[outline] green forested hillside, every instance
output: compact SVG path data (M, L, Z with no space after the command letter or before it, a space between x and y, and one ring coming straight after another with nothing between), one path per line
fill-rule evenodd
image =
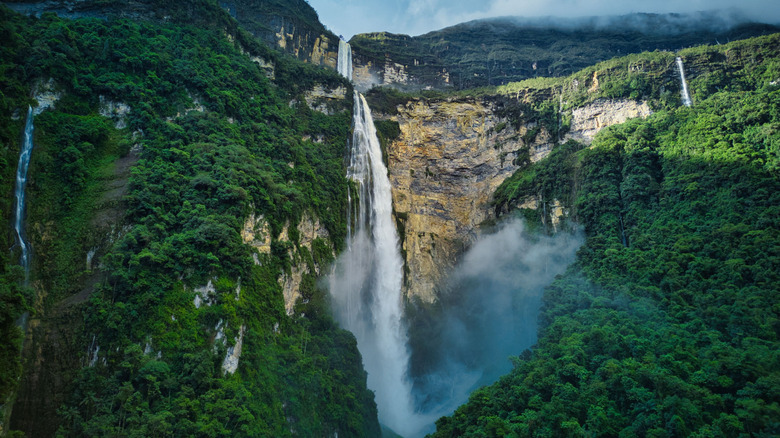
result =
M780 34L723 46L695 48L679 53L701 70L691 80L695 103L694 108L658 106L654 115L601 131L590 148L574 142L558 146L546 159L522 169L500 187L495 195L498 209L510 208L529 196L540 196L545 203L558 198L571 208L571 219L585 228L587 239L574 265L545 291L538 345L513 360L514 370L495 384L473 392L468 403L438 422L435 436L512 437L541 436L758 436L767 437L780 435L780 168Z
M171 5L165 20L92 19L66 20L47 13L36 20L0 8L2 159L3 220L10 224L15 169L25 111L34 90L49 82L62 96L53 109L36 116L35 146L30 171L28 218L30 240L35 250L31 280L35 292L20 292L16 255L3 252L0 311L3 334L0 397L5 400L17 385L19 336L14 321L25 307L32 311L33 325L10 427L36 436L134 436L377 436L379 428L373 399L353 336L335 326L315 280L316 266L324 266L344 242L347 183L343 158L351 117L350 85L334 72L308 66L272 51L240 29L214 1ZM300 287L303 299L290 318L286 314L278 279L294 265L306 267ZM258 252L242 240L241 231L250 215L264 217L272 237L269 252ZM310 110L303 93L317 84L327 88L345 87L347 99L330 104L330 115ZM303 247L296 226L306 214L318 218L329 235ZM125 129L97 112L102 100L128 104ZM223 372L223 359L239 338L243 344L238 369L234 374ZM110 237L112 245L95 255L97 275L88 266L93 242ZM113 214L117 226L109 237L97 225ZM210 282L213 286L196 308L194 289ZM118 176L129 159L134 167L126 184ZM51 362L60 362L59 375L51 376ZM11 248L13 235L4 232L3 242ZM249 56L262 58L264 66L252 61Z

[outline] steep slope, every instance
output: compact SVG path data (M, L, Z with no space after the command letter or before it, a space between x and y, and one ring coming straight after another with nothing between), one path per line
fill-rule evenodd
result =
M451 416L438 420L436 436L773 436L779 434L780 388L777 289L780 260L779 188L780 142L779 34L720 46L681 50L694 92L694 107L659 106L651 116L611 127L597 136L590 147L573 141L557 147L545 159L522 168L498 189L495 202L499 211L522 215L533 222L553 199L563 204L569 219L584 226L587 238L574 266L546 290L537 346L513 359L514 370L497 383L472 393L470 401ZM613 92L629 95L619 81Z
M215 2L167 2L165 20L116 17L67 20L48 13L31 19L0 8L3 41L2 78L3 216L10 224L11 195L23 110L29 104L39 107L30 175L27 229L34 255L29 290L17 288L16 252L2 257L3 344L3 398L14 407L9 426L30 436L93 436L98 434L248 436L376 436L379 432L375 406L352 334L336 328L314 278L344 244L347 188L343 158L351 117L350 85L334 72L301 63L268 48L238 26ZM23 352L23 373L13 400L18 373L18 329L13 322L25 308L32 311ZM291 277L296 293L285 303L282 287ZM59 99L43 111L46 95ZM3 233L8 248L12 247L11 234Z
M631 53L657 50L672 50L704 44L712 44L777 32L778 26L752 23L736 25L742 21L737 17L725 17L718 13L701 13L685 15L632 14L627 16L574 19L545 18L529 19L508 17L473 21L415 37L385 33L358 34L351 39L354 55L355 83L358 88L367 89L374 85L391 85L403 90L436 89L465 89L490 85L499 85L534 77L565 76L601 61Z

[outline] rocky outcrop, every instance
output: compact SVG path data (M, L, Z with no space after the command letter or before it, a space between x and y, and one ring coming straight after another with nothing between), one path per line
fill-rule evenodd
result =
M222 366L223 373L228 374L233 374L237 370L240 357L242 351L244 335L246 331L246 326L242 325L238 335L235 339L233 345L228 347L227 350L226 355L223 361Z
M516 208L521 210L525 209L536 210L542 223L546 227L550 227L553 233L557 232L563 221L569 217L570 213L570 209L566 207L560 200L554 199L545 202L538 196L530 196L517 204Z
M329 31L319 22L316 12L303 0L293 0L272 4L258 0L223 0L218 3L232 15L243 28L268 44L294 56L300 60L329 68L336 69L337 65L339 39L336 35Z
M451 87L450 76L446 68L437 71L421 80L418 76L410 72L410 66L396 62L388 57L382 62L363 56L353 51L353 83L356 89L363 92L375 86L391 86L398 89L411 91L436 88L441 89ZM416 66L413 59L412 69Z
M531 124L515 126L508 120L497 116L496 101L472 99L456 99L440 101L429 101L417 99L399 107L397 115L387 117L399 123L401 135L387 147L388 166L393 192L394 208L402 241L402 252L405 262L404 296L430 302L436 301L438 286L462 253L478 235L480 224L494 217L490 205L493 193L498 186L517 169L524 158L544 156L552 147L550 137L543 128L532 140L525 135L537 126Z
M255 248L257 252L264 254L270 254L271 248L271 233L269 224L263 215L255 215L253 212L247 219L242 227L241 234L243 242ZM255 257L255 262L259 264L257 257Z
M304 97L307 104L314 110L330 115L334 114L333 105L335 104L339 104L345 100L347 91L344 86L340 86L334 89L328 89L322 85L318 84L311 90L305 92Z
M582 107L573 109L571 127L566 138L590 144L598 132L603 128L625 122L629 119L638 117L645 118L653 113L646 102L638 102L631 100L613 100L599 99ZM598 83L594 72L594 83Z
M308 32L299 30L294 24L278 19L273 19L271 23L278 26L278 31L274 34L275 40L273 44L290 54L301 60L317 65L325 66L335 69L337 68L338 50L338 39L324 35L314 36Z
M99 99L100 104L99 107L99 113L103 116L115 120L115 129L123 129L127 127L126 118L129 114L131 110L130 106L122 102L115 102L108 99L104 96L100 94Z
M306 258L301 252L301 248L306 248L311 255L312 251L312 245L314 240L319 238L328 241L329 237L329 233L317 218L313 217L307 213L296 227L298 232L299 239L292 255L293 263L289 272L284 272L279 281L282 287L286 310L288 315L293 315L295 303L301 298L300 287L304 274L309 273L315 275L320 275L322 267L315 263L308 264ZM284 231L279 235L279 240L289 240L289 227L285 227Z
M33 97L38 104L33 109L33 113L35 116L39 115L44 111L51 108L54 108L56 103L62 97L63 93L58 91L53 79L49 79L48 81L39 81L33 88L34 93Z
M323 267L315 263L310 264L300 249L305 248L308 253L312 254L313 250L312 246L315 239L320 239L329 243L329 234L327 230L316 217L306 213L296 227L298 243L292 242L290 235L290 224L285 226L276 240L283 242L290 242L292 247L290 256L293 262L289 271L283 273L278 282L282 288L286 310L289 316L293 314L295 304L301 296L300 287L304 274L309 273L319 275ZM255 250L253 257L256 264L261 264L260 254L270 254L271 249L272 237L268 221L261 215L252 214L245 222L241 232L244 243L252 246Z

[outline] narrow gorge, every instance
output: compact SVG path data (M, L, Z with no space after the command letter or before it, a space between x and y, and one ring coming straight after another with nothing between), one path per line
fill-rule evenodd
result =
M385 137L382 150L366 99L355 91L348 175L358 188L351 196L346 251L337 261L329 282L336 318L356 335L369 377L368 386L376 392L380 422L406 437L428 432L433 421L463 403L472 389L490 383L509 370L508 356L531 346L536 341L536 320L543 288L573 260L574 252L582 242L576 230L563 228L570 210L557 199L540 199L524 206L538 210L557 237L539 240L527 232L520 220L499 221L492 194L507 178L525 166L544 160L558 143L572 138L589 144L601 129L652 114L646 102L599 99L599 84L594 73L588 92L590 99L580 107L568 106L566 114L555 114L555 123L544 125L527 94L438 99L413 97L377 115L396 137ZM338 72L350 80L353 71L351 46L344 42L340 43ZM564 94L551 87L540 95L563 102ZM558 124L566 117L569 125L564 132Z

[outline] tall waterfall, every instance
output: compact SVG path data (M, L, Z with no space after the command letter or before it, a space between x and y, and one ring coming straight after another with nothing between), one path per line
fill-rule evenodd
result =
M340 38L339 43L338 60L337 69L340 74L349 80L352 80L352 56L351 47L349 43Z
M14 217L14 227L18 239L18 243L21 249L21 256L20 263L25 271L25 280L27 280L29 273L29 250L27 242L25 242L24 235L25 191L26 186L28 169L33 145L33 112L32 107L28 107L28 111L24 133L24 138L20 153L16 176L15 193L16 203Z
M684 70L683 62L681 57L676 57L676 63L679 71L681 84L682 101L684 105L689 107L692 106L692 101L689 93Z
M355 335L368 375L368 387L375 392L380 422L404 435L419 433L419 426L415 421L410 381L407 376L409 353L407 345L407 331L402 320L403 313L401 292L403 269L398 237L392 214L391 187L370 110L363 96L355 91L354 98L353 134L347 176L354 182L354 190L349 193L350 204L347 249L339 258L330 279L330 287L336 318Z

